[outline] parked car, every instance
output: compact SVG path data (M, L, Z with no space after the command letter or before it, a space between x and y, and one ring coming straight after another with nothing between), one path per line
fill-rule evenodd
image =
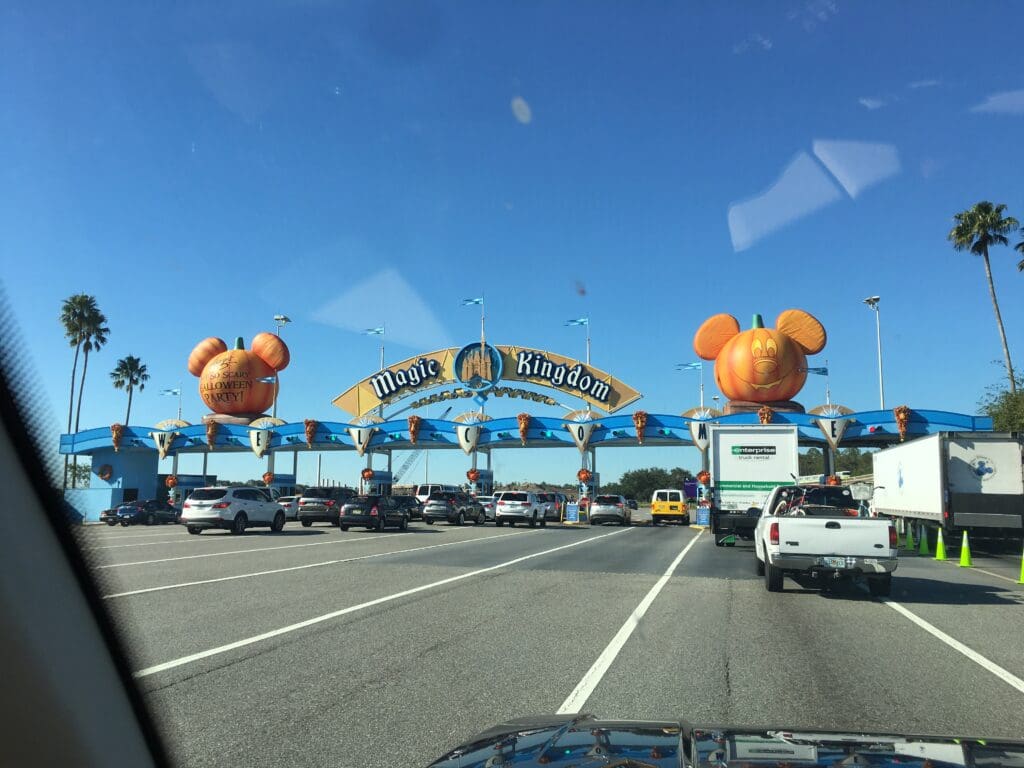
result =
M535 528L538 523L544 528L547 521L544 514L544 506L535 493L518 491L504 491L495 495L496 503L495 523L499 527L507 522L513 528L516 522L524 522Z
M635 499L627 498L626 502L630 510L638 510L638 503Z
M393 497L378 495L359 495L349 499L342 504L339 517L339 526L341 531L345 531L354 526L361 526L371 530L382 531L387 527L396 527L403 531L407 530L410 517L409 505L399 505Z
M292 495L294 496L282 496L277 499L277 502L285 512L286 520L298 520L298 508L300 496Z
M477 496L476 499L484 509L486 519L493 521L495 518L495 497L491 494L486 496Z
M624 497L620 495L598 495L594 500L590 510L590 521L592 525L608 523L616 523L620 525L627 525L631 523L631 511Z
M135 524L153 525L160 523L178 523L178 510L166 502L157 500L140 500L123 504L116 508L116 521L121 525L126 527Z
M341 506L357 494L353 489L342 487L313 487L307 489L301 496L298 503L298 518L303 527L309 527L315 522L327 522L337 526Z
M401 507L408 510L410 520L423 520L423 506L415 496L411 495L396 495L391 497L393 501Z
M207 529L226 529L237 535L244 533L248 527L269 527L273 532L280 532L286 523L285 513L278 503L272 501L257 487L208 487L196 489L182 507L181 520L190 534L198 534Z
M105 523L110 526L116 526L119 522L117 513L119 508L115 507L114 508L103 510L99 516L99 520L101 523Z
M483 525L486 521L486 515L481 504L468 494L458 491L436 491L431 493L423 509L423 519L429 526L438 520L445 520L451 524L462 525L470 519L477 525Z

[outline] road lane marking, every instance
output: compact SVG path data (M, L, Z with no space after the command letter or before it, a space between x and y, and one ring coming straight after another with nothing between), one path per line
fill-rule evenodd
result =
M500 535L446 542L438 544L359 556L249 573L146 588L101 596L103 600L148 593L261 576L270 575L337 564L346 563L394 555L476 542L487 542L511 536L523 535L519 533L508 533ZM540 531L529 531L535 533Z
M629 638L635 630L648 609L660 592L668 582L685 556L701 537L701 531L683 548L658 581L645 596L602 652L558 710L556 714L563 714L579 712L602 679Z
M135 678L145 677L210 657L248 646L352 613L425 591L512 566L526 561L616 535L629 532L633 528L620 528L612 532L591 537L553 548L522 556L490 566L422 585L332 612L230 643L139 670L132 673Z
M971 571L983 573L1009 582L1015 584L1020 584L1020 580L1016 579L990 571L984 569L976 566L972 566ZM957 562L950 560L937 562L945 562L956 567Z
M876 598L927 632L1016 689L1024 694L1024 681L954 638L940 630L936 627L898 603L888 598L881 597Z
M386 533L373 536L362 536L358 538L340 537L333 537L328 541L320 541L309 543L238 549L229 551L180 556L122 563L114 563L95 566L96 570L154 564L174 561L245 554L252 552L258 552L347 543L355 543L377 539L405 535L416 535L414 534ZM235 537L228 538L224 537L226 541L234 541Z

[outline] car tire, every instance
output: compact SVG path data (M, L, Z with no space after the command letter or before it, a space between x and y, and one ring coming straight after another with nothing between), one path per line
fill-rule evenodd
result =
M119 524L123 527L129 527L130 523L130 521L126 520L122 520Z
M464 512L460 511L454 523L458 526L464 525L465 521L465 517Z
M408 530L409 526L409 517L404 515L403 516L399 526L399 530L404 532Z
M766 590L770 592L781 592L783 588L783 574L782 570L771 564L766 558L764 565L764 574Z
M240 535L244 534L247 526L247 516L243 513L238 513L232 522L230 533L233 535Z
M374 530L378 532L383 532L385 529L385 517L382 513L378 517Z
M283 512L277 512L271 525L271 532L280 533L283 529L285 525L285 516Z
M339 529L343 532L347 532L349 530L349 526L347 525L339 525Z
M433 525L435 521L431 518L424 518L424 522L428 525Z
M145 525L150 526L154 525L156 521L155 516L150 512L146 517L144 523Z
M117 521L115 520L113 521L107 521L107 525L111 527L113 527L117 525Z
M689 515L687 515L683 518L682 525L687 526L691 525L691 520Z
M882 576L868 577L868 586L871 595L875 597L887 597L891 594L892 582L892 574L888 573Z
M187 530L189 534L194 535L199 535L202 533L202 529L198 527L192 526L187 526Z
M539 522L540 522L540 527L542 528L546 528L547 522L546 518L541 518Z
M765 570L764 561L761 560L755 555L754 559L756 564L756 573L758 576L762 576L765 574Z
M536 512L533 517L530 519L529 523L529 527L531 528L535 528L537 524L537 519Z
M657 517L656 517L652 515L652 527L656 527L660 525L660 522Z
M301 522L302 527L307 527L305 528L311 527L313 521L305 519L302 519Z
M485 513L481 510L475 519L474 524L478 526L480 525L484 525L486 521Z

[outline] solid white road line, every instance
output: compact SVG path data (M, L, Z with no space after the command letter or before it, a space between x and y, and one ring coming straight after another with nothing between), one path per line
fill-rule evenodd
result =
M1024 693L1024 681L954 638L943 632L936 627L898 603L887 598L876 598L924 630L1019 691Z
M512 566L533 559L633 530L632 528L619 528L611 533L594 536L568 544L519 557L497 564L426 584L352 606L227 644L139 670L133 673L134 677L141 678L250 645L331 620L335 618L389 602L421 592Z
M585 703L602 679L652 603L667 583L687 553L700 539L701 533L699 532L676 557L658 581L645 596L636 608L567 698L556 713L561 714L581 712Z
M275 569L230 576L145 588L102 596L102 599L111 599L141 594L189 587L281 573L377 558L406 553L415 552L476 542L487 542L511 536L522 535L517 533L507 533L500 535L459 540L432 545L378 553Z
M175 561L246 554L246 553L309 547L349 543L357 543L377 539L411 534L387 533L373 536L348 537L343 534L328 541L319 541L311 543L237 549L228 551L171 557L123 563L114 563L95 566L96 570L134 566L138 566ZM225 541L238 541L235 537Z

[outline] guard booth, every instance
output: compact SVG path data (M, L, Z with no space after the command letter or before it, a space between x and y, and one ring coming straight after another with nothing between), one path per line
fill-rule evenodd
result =
M377 495L390 496L392 492L393 474L389 471L364 469L361 475L360 489L360 493L370 495Z

